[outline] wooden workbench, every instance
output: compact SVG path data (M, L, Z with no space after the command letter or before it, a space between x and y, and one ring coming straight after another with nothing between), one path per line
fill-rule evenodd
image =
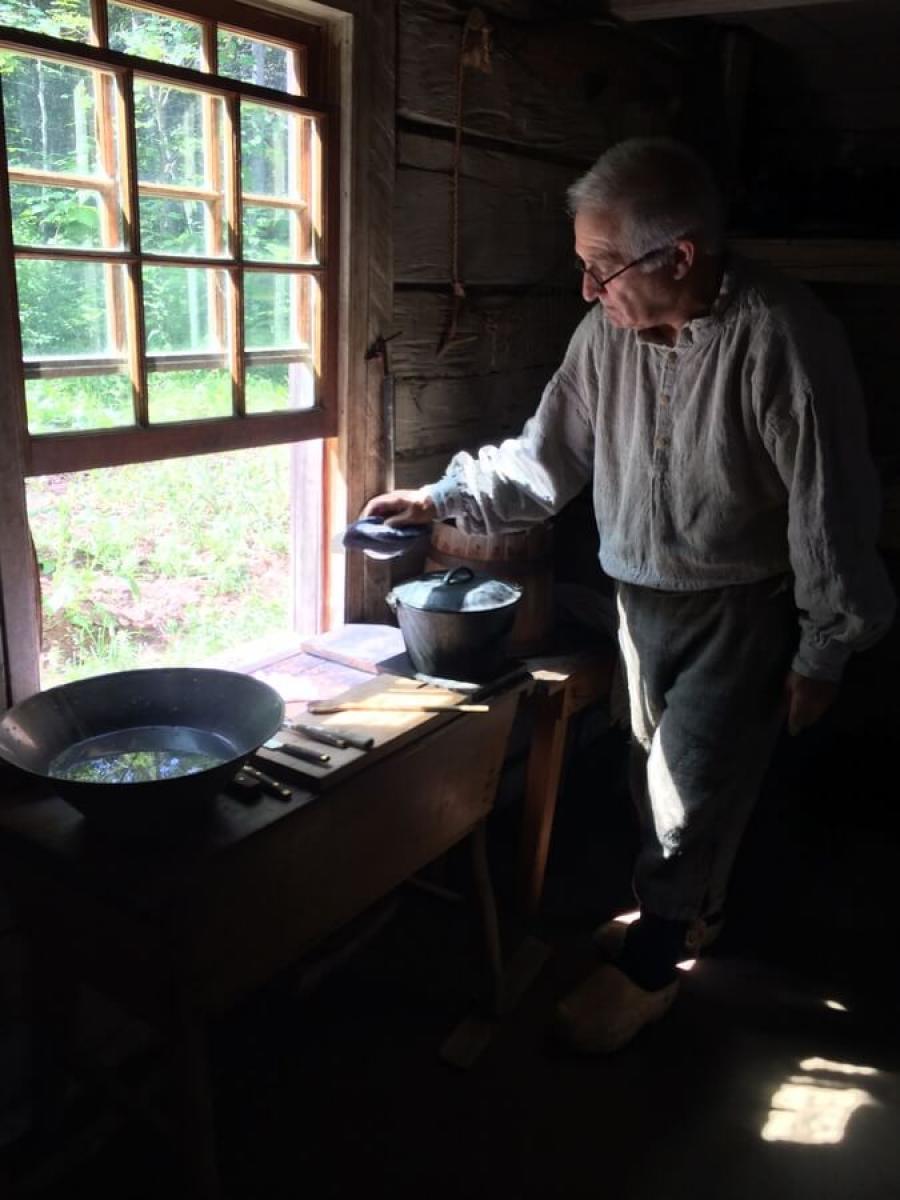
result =
M533 686L522 691L522 703L528 707L531 723L518 860L518 903L525 915L534 915L542 897L556 806L563 778L570 719L591 705L608 700L617 657L614 642L595 642L582 649L567 649L521 660ZM388 625L348 625L305 640L306 654L295 660L304 671L309 660L316 657L338 669L353 669L368 673L395 672L413 676L414 669L403 651L403 640L399 629Z
M396 751L320 795L296 787L289 802L267 798L251 809L225 796L218 798L209 822L192 837L166 849L131 849L95 838L81 816L56 796L7 795L0 804L0 870L35 953L38 1012L46 1031L59 1033L76 983L86 981L165 1032L172 1048L176 1077L174 1121L197 1196L218 1195L204 1021L268 979L454 845L472 835L485 936L496 952L496 915L484 865L483 822L491 808L519 692L513 687L491 698L489 713L435 715Z

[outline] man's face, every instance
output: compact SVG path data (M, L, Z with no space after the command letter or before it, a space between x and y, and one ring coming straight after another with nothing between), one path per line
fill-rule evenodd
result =
M646 329L665 324L671 311L674 298L673 282L664 268L645 273L636 265L601 288L597 282L626 266L629 260L617 248L622 244L621 223L613 213L577 212L574 219L575 253L591 271L585 271L582 278L582 291L585 301L601 303L609 320L615 325L623 328Z

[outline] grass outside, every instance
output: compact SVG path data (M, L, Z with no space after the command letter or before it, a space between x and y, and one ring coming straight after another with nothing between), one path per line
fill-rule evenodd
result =
M195 664L215 654L290 627L291 593L290 546L291 447L278 446L30 479L27 483L29 515L40 566L44 629L41 677L43 687L98 673L139 667ZM89 416L91 381L84 381L78 403Z

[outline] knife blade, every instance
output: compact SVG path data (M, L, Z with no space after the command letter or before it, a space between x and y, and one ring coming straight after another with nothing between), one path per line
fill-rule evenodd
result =
M330 766L330 755L311 751L274 737L262 744L267 748L318 766L325 767Z
M313 740L341 749L349 747L361 750L371 749L374 744L374 738L370 736L363 736L344 730L332 730L320 725L298 722L286 723L286 728L303 735Z

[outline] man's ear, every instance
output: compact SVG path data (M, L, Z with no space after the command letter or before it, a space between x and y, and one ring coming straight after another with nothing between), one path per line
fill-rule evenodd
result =
M696 244L689 240L684 239L674 242L672 250L671 266L674 279L683 279L690 272L696 257Z

